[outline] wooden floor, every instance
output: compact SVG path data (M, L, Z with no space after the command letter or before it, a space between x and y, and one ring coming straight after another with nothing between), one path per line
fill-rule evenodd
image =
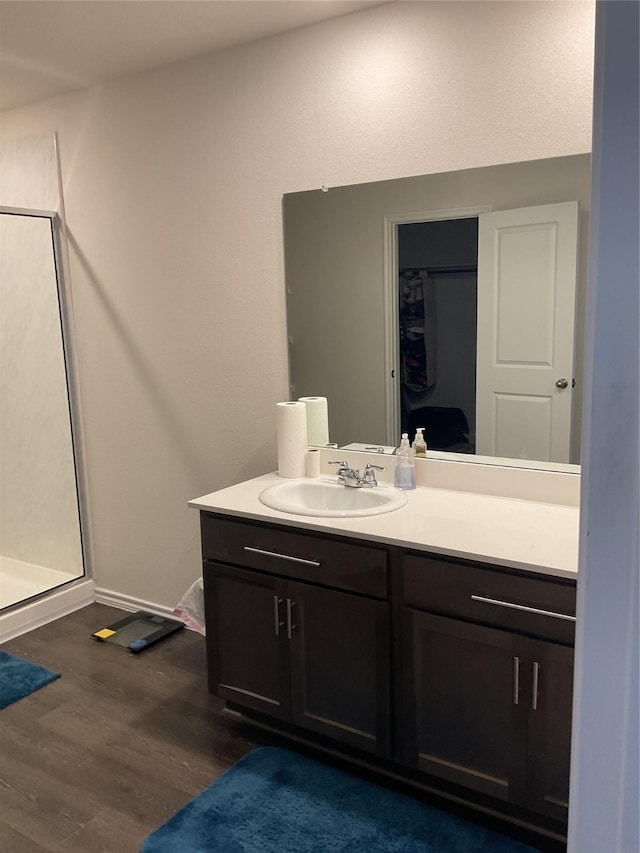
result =
M224 715L222 702L207 694L204 637L185 629L136 656L118 647L91 639L91 633L127 615L115 608L94 604L0 646L4 650L61 673L61 678L0 711L0 853L137 853L144 838L251 749L264 745L292 746L281 737ZM552 853L566 850L563 844L533 844ZM525 833L521 840L532 843Z
M127 614L115 608L94 604L2 645L2 650L20 656L60 673L63 677L0 711L0 850L4 853L98 853L137 853L144 838L254 746L281 742L274 736L221 715L222 704L206 692L204 638L186 629L135 656L113 645L94 641L90 634Z

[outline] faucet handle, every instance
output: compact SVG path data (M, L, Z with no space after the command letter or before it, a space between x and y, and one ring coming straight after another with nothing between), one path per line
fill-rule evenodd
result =
M385 470L384 466L374 465L369 463L365 467L362 480L365 485L377 486L378 485L375 473L376 469L380 471Z
M348 469L349 467L348 463L345 461L329 461L328 464L331 465L337 465L342 469Z

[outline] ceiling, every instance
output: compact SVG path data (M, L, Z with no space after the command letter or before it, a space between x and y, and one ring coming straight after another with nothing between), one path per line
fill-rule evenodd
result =
M384 3L389 0L108 0L0 0L0 112L51 97L164 65L223 50Z

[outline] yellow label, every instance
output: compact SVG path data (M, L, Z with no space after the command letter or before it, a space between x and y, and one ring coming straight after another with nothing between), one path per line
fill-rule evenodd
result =
M100 638L105 639L115 634L115 631L108 628L104 628L94 633L94 636Z

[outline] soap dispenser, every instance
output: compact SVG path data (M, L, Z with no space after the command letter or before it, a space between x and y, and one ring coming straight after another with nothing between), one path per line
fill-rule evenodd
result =
M403 432L400 444L396 451L396 462L394 478L394 484L396 488L404 490L416 489L415 466L412 449L409 443L408 434Z
M423 433L424 427L417 427L416 434L412 446L415 458L426 457L427 453L427 445Z

